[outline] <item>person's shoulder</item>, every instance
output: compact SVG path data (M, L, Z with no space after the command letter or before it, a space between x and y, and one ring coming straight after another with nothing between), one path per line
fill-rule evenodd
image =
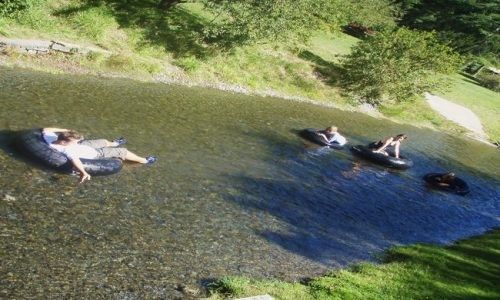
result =
M48 131L43 131L42 129L42 136L43 138L47 144L51 144L57 140L58 139L58 135L54 132Z

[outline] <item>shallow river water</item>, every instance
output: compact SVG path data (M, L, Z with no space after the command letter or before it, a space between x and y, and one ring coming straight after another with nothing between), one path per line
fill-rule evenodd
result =
M201 286L224 275L239 275L295 280L321 274L330 269L369 259L390 246L417 242L446 243L500 226L500 152L493 147L432 131L393 123L359 114L299 102L226 93L214 90L82 76L53 75L17 69L0 69L0 296L7 298L118 298L132 299L181 297L178 285ZM15 131L43 126L74 128L91 137L127 137L127 148L141 155L157 154L159 161L151 166L128 164L116 175L92 178L88 183L78 184L78 177L53 172L30 163L8 145ZM403 145L403 152L414 160L415 166L407 171L393 171L353 157L348 150L324 149L304 142L294 131L308 127L325 127L334 123L352 144L365 143L386 136L403 132L411 136ZM452 170L469 183L472 192L465 197L429 190L420 178L426 173Z

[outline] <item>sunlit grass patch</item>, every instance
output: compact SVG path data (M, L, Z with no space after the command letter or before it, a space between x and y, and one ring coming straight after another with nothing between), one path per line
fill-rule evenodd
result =
M447 91L441 92L436 92L436 94L448 100L467 107L473 111L480 118L481 122L485 129L491 140L496 141L500 141L500 93L493 91L481 86L475 82L473 78L468 78L462 75L457 74L448 77L451 84Z
M445 247L429 245L417 245L393 248L387 251L382 264L364 263L357 264L349 268L333 271L323 276L316 278L305 284L284 282L273 280L254 280L238 277L225 278L210 287L213 294L212 299L218 299L222 297L243 297L264 294L269 294L277 299L407 299L500 299L500 270L500 229L481 236L461 241L454 245Z
M384 115L396 121L409 123L421 126L434 126L440 128L444 128L450 131L455 132L466 133L466 129L446 119L430 107L423 98L418 98L411 101L380 106L379 109Z
M314 299L312 295L309 292L309 288L299 283L291 283L281 282L277 280L257 280L240 277L225 277L208 287L213 291L210 299L224 299L238 297L247 295L250 296L268 294L279 299L286 299L303 300Z
M147 60L137 58L130 55L122 54L115 54L110 56L104 61L104 65L111 70L116 71L127 71L144 72L152 74L160 72L162 68L158 62Z

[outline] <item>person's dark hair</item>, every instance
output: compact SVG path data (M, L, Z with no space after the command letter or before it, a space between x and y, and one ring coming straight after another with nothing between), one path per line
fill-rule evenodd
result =
M83 136L79 133L75 131L71 130L69 131L60 133L58 136L58 141L66 141L75 140L73 139L79 140L83 138Z
M398 139L402 138L402 140L404 140L408 138L409 137L405 134L400 134L396 135L393 139L394 140L400 140Z

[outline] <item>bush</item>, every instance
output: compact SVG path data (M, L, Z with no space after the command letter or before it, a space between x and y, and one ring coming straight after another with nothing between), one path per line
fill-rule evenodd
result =
M29 9L33 7L44 3L47 0L0 0L0 16L9 16L18 12Z
M196 57L192 56L188 56L186 57L180 58L174 61L173 64L179 67L188 72L192 72L199 68L200 64Z
M414 96L439 87L445 82L440 79L439 73L448 74L457 70L460 63L460 57L451 48L438 42L437 38L434 33L414 31L404 28L393 30L387 30L379 32L372 36L360 41L342 61L342 66L345 70L342 76L342 83L346 90L354 94L364 102L377 105L385 101L392 102L399 102L414 98Z
M480 83L483 86L491 90L498 92L500 92L500 75L496 74L491 71L487 70L486 70L479 72L479 73L476 77L476 78Z

